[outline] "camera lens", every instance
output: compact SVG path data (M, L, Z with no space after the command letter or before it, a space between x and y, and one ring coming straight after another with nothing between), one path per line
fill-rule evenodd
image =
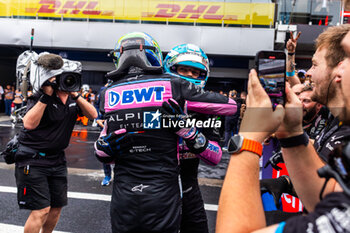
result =
M60 75L56 77L58 79L59 85L59 89L63 91L67 91L70 92L75 91L79 91L81 84L81 75L78 73L69 72L65 72Z
M66 76L63 82L65 86L70 87L74 86L76 83L76 78L71 75L67 76Z

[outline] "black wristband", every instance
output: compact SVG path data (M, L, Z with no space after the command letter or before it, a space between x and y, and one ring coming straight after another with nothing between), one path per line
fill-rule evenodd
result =
M302 134L297 136L286 138L279 139L280 144L282 148L286 148L295 147L300 145L304 145L307 146L309 142L309 138L307 134L305 132Z
M42 94L39 100L41 102L44 104L47 104L51 102L51 96L48 95L44 93L45 94Z
M288 55L291 56L295 55L295 52L290 53L292 52L288 52Z
M78 96L72 97L72 100L76 100L80 97L82 96L80 94L76 95Z

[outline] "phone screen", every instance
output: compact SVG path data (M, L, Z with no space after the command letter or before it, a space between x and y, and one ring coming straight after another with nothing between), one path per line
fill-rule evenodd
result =
M285 53L277 51L259 51L256 58L258 76L263 87L270 98L274 108L279 104L285 105L285 82L286 60Z

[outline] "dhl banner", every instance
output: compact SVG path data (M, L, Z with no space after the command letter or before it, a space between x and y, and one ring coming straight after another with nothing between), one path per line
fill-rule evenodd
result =
M169 22L192 23L216 24L263 25L268 26L274 24L274 18L275 4L271 3L243 3L221 2L185 1L142 0L91 0L89 1L79 0L0 0L0 17L19 17L30 18L34 17L45 18L84 19L126 21L150 21Z

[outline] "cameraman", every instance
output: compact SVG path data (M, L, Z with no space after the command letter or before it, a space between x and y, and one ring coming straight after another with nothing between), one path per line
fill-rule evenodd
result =
M30 73L34 75L38 74L35 79L31 77L31 82L36 92L28 101L28 110L23 119L24 127L21 131L19 137L19 147L16 154L16 163L15 174L18 191L17 196L20 209L29 209L31 212L24 226L24 232L36 233L42 229L42 232L52 232L56 225L59 219L62 207L67 205L67 169L64 149L68 146L78 113L82 113L91 119L97 118L97 113L94 107L90 104L76 92L70 92L64 91L58 83L57 77L64 72L63 61L61 57L53 54L45 54L40 56L32 65L38 72ZM33 80L43 80L45 81L41 84L33 85ZM65 63L70 63L66 59ZM55 73L55 76L49 77Z

